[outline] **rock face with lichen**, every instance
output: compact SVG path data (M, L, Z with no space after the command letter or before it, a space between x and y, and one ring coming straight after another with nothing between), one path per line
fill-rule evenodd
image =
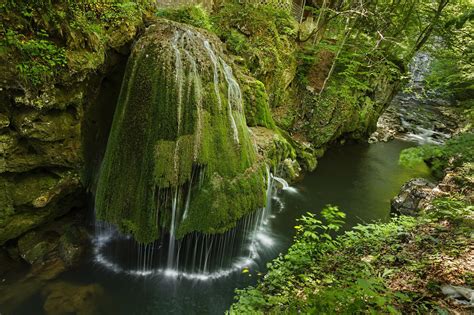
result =
M56 15L78 17L75 13L82 12L78 7L58 1L53 4L39 3L33 6L26 1L18 1L14 5L6 4L3 16L9 35L1 39L0 69L3 74L0 84L0 245L69 212L72 208L84 206L84 186L81 181L84 165L84 126L88 119L87 115L88 107L93 104L104 76L121 60L121 54L127 52L127 48L136 35L143 20L137 8L128 12L129 19L118 26L105 30L103 20L87 21L96 25L94 33L69 27L67 31L55 29L57 23L41 25L45 19L54 20ZM61 65L55 62L44 66L44 59L63 52L65 57ZM46 30L49 36L35 34L36 29ZM78 22L65 19L60 27ZM116 8L97 8L96 9L116 12ZM31 14L30 18L25 19L22 14ZM50 51L42 51L43 47L49 47ZM38 76L44 79L38 82Z
M137 241L147 243L157 239L161 229L180 236L195 231L210 233L221 233L235 226L236 222L245 215L265 205L266 175L265 164L259 161L248 129L244 112L244 102L240 85L222 51L221 43L215 36L189 26L165 20L160 20L149 28L136 44L129 60L104 159L100 173L96 197L96 207L98 218L115 224L124 232L132 234ZM257 117L268 115L262 112Z

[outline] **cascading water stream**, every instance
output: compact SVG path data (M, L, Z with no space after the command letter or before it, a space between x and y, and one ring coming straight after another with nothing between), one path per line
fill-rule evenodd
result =
M247 216L240 221L235 228L223 234L210 234L194 233L178 240L171 236L174 231L170 231L168 242L160 240L150 244L139 244L130 237L119 233L113 225L98 221L96 225L96 236L94 245L95 257L96 262L117 273L124 273L135 276L163 275L174 278L182 278L198 280L206 280L215 279L229 275L253 264L260 254L275 245L270 230L270 221L273 216L272 201L277 197L278 191L276 183L281 184L285 183L286 190L292 188L282 179L272 175L267 166L266 186L267 206ZM175 190L172 197L174 221L179 214L179 191ZM123 250L125 242L130 252L121 253L128 260L114 261L117 250ZM129 259L135 255L137 259Z
M447 116L442 112L450 106L441 96L425 88L425 80L430 71L432 62L432 57L427 52L417 52L409 66L411 77L404 91L400 92L395 96L390 105L385 112L380 118L377 125L379 129L375 134L375 139L377 139L377 134L381 134L383 139L384 134L389 135L402 140L417 143L421 145L426 144L441 144L450 138L451 130L455 129L456 124L448 114Z
M282 178L278 177L272 175L272 179L281 184L283 190L293 193L297 193L298 192L295 188L290 186L287 181Z
M135 46L129 64L113 125L99 180L96 202L98 218L111 223L98 222L95 243L95 260L110 270L136 275L160 274L196 279L210 279L224 276L251 264L261 251L272 246L273 240L268 234L269 219L272 215L271 202L277 192L275 182L285 182L284 190L292 191L283 179L272 176L268 167L256 157L257 150L244 116L242 91L230 65L226 63L222 50L217 50L218 40L209 40L196 30L171 22L167 24L150 28ZM118 167L128 172L129 177L123 177Z

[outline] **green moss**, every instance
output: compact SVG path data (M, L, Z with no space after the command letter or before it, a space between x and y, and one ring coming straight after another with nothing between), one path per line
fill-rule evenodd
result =
M156 14L159 17L169 19L178 22L190 25L208 30L212 30L213 26L209 16L206 10L202 6L198 5L196 6L187 6L176 8L159 9Z
M220 233L232 227L238 219L264 205L265 186L263 166L256 166L256 155L248 131L239 94L229 86L222 61L217 61L219 81L214 84L214 66L200 34L196 30L174 22L162 20L148 29L137 43L128 63L99 179L96 197L96 210L99 218L115 224L125 232L130 233L140 242L147 243L157 239L160 227L169 228L173 203L177 205L178 225L183 220L186 191L191 186L192 192L188 215L179 229L180 236L193 231L209 233ZM209 40L220 58L218 41L210 36ZM200 185L197 176L202 178Z
M7 240L13 239L32 229L48 222L67 213L72 208L76 206L82 206L85 198L79 191L79 182L77 178L71 177L67 177L71 174L63 173L56 175L45 173L38 172L30 174L12 174L0 176L0 191L3 195L0 198L0 245L4 244Z
M56 141L65 139L74 136L78 136L80 133L80 121L70 113L63 111L55 111L44 113L34 110L28 110L14 115L13 124L21 136L28 138L36 139L44 141Z
M259 126L265 127L270 129L274 129L276 127L270 111L269 98L264 85L261 81L248 79L243 86L243 90L242 90L244 101L246 118L248 126L254 127Z
M15 70L6 77L10 80L20 81L24 88L37 89L52 85L54 82L63 81L71 76L82 75L96 69L104 62L107 48L119 48L132 40L142 22L142 14L150 10L148 2L136 2L128 1L105 3L86 3L61 0L53 2L18 0L20 1L7 1L1 7L4 26L2 32L4 36L0 39L1 61Z
M288 86L291 82L296 72L295 41L298 25L292 16L287 12L268 6L257 6L250 3L242 4L237 1L230 1L224 6L212 17L215 27L215 31L224 42L232 53L243 57L246 66L250 71L252 75L265 84L269 95L270 103L272 107L284 104Z
M182 222L177 235L181 237L190 232L194 231L198 231L206 233L222 233L234 227L237 221L251 211L264 207L266 200L266 190L264 178L266 177L266 168L264 165L256 166L257 169L248 169L244 174L238 175L230 179L221 176L217 173L210 175L210 179L206 184L192 192L195 196L192 201L189 211L189 217Z

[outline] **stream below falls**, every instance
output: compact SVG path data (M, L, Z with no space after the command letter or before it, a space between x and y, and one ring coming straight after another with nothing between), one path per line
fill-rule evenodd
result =
M253 285L265 270L266 264L280 253L284 253L290 245L295 231L296 219L308 211L317 213L327 204L338 205L347 215L346 230L357 224L377 220L384 221L388 220L390 211L390 201L398 192L402 184L413 177L430 177L427 169L406 169L397 164L400 151L416 144L395 140L387 143L363 144L350 144L330 149L320 161L316 171L306 174L305 178L293 187L278 191L272 200L272 213L263 234L258 236L259 254L248 267L249 272L242 273L242 269L221 277L196 279L170 277L165 274L156 274L141 276L115 272L94 261L94 257L86 257L78 268L68 271L60 276L59 280L79 285L98 284L103 288L104 295L98 301L96 306L100 314L222 314L232 304L235 289ZM44 297L39 293L34 295L16 310L14 314L43 314Z

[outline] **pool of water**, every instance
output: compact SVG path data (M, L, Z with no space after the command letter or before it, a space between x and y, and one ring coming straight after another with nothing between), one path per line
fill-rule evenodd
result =
M248 266L249 272L237 271L229 276L207 281L183 279L176 279L160 274L154 276L140 277L114 273L100 265L93 263L92 257L85 259L79 268L64 273L59 279L79 285L96 283L103 287L105 297L100 299L98 309L100 314L222 314L233 302L234 290L254 284L265 270L266 263L287 250L294 235L296 219L307 212L317 213L327 204L338 205L347 215L346 229L358 223L371 222L375 220L385 221L389 219L390 199L395 196L403 183L413 177L429 177L428 169L406 169L398 165L398 157L401 150L414 145L403 141L393 141L388 143L364 144L351 144L330 149L321 160L315 172L307 174L303 180L293 186L297 190L281 190L273 201L272 215L261 243L264 248L254 263ZM40 293L35 293L28 301L17 308L14 314L42 314L44 299Z

